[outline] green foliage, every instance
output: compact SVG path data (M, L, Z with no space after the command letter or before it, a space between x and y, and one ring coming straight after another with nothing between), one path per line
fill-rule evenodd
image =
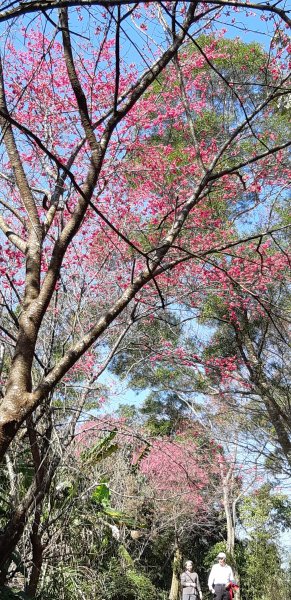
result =
M157 348L159 344L159 340L169 342L175 347L179 339L182 328L180 323L176 316L168 311L157 313L154 319L139 322L138 328L132 327L127 338L127 349L118 352L111 362L110 368L115 374L121 378L126 377L131 387L136 390L141 390L148 386L149 372L148 363L142 359L150 353L152 348ZM162 373L153 374L153 377L160 380Z
M91 496L92 500L98 504L100 503L104 507L105 507L109 506L110 498L111 494L107 484L105 483L101 483L93 491Z
M108 485L105 483L100 483L94 490L91 495L91 498L98 508L100 515L104 515L110 518L115 523L129 527L138 527L139 529L145 527L145 524L141 520L137 523L136 519L132 518L129 514L119 510L117 510L110 505L110 501L111 495Z
M240 507L240 518L252 537L256 536L265 537L273 537L279 530L283 530L291 526L291 503L287 496L282 494L273 494L271 485L265 484L255 493L245 498Z
M217 556L219 552L225 552L226 554L226 545L225 541L222 540L213 545L206 554L204 560L204 566L208 569L206 570L210 570L213 565L213 564L217 562Z
M111 518L114 522L119 524L120 525L125 525L128 527L136 528L137 527L140 529L145 527L145 524L140 520L137 522L135 518L130 517L129 515L124 512L116 510L111 507L106 507L103 511L106 516Z
M147 575L140 569L135 568L133 561L126 550L124 549L121 551L123 566L115 559L111 561L107 575L106 584L106 588L103 593L104 600L145 600L162 599L164 596L153 584Z
M157 592L151 581L144 575L130 568L127 572L127 579L134 589L135 595L134 597L138 600L151 600Z
M134 562L132 558L127 550L124 545L121 544L118 549L118 554L121 560L121 564L124 569L126 569L129 567L133 568L134 566Z
M49 569L46 576L41 592L36 596L36 600L54 600L58 597L58 600L79 600L80 598L88 600L94 600L97 598L103 598L99 594L101 590L96 580L96 574L87 569L82 568L82 566L72 567L66 565L62 563L54 569Z
M137 407L133 404L129 405L130 404L120 404L117 411L117 416L122 419L123 419L128 423L134 422L137 423L138 421L139 415Z
M253 539L248 543L245 555L245 566L242 581L242 590L244 595L251 600L269 600L272 596L278 581L282 580L283 574L279 553L276 544L266 539Z
M145 416L145 424L147 428L152 435L170 435L178 429L181 422L185 417L186 412L184 403L182 402L174 392L160 392L156 391L149 394L140 410L141 414Z
M7 588L5 585L4 587L0 586L0 594L1 600L11 600L20 599L27 600L31 600L29 596L27 596L24 592L20 592L12 589L13 588Z
M39 596L37 596L38 600L54 600L57 598L60 600L78 600L81 598L87 600L132 600L162 600L164 597L152 583L148 576L134 567L131 559L125 568L119 558L112 558L107 565L106 570L95 572L79 567L66 567L63 565L51 572L47 578L46 585ZM10 596L6 599L10 600Z
M277 598L285 599L286 585L286 575L282 568L280 552L277 542L281 530L290 527L291 505L287 497L281 494L273 494L270 485L264 485L259 490L243 500L240 507L240 518L243 525L248 531L249 538L245 546L244 563L241 567L242 576L241 580L243 596L251 600L269 600L275 594Z
M116 437L117 433L117 429L115 429L106 436L93 445L83 453L83 457L84 461L89 465L95 464L103 460L114 453L118 450L118 444L111 444L112 440Z

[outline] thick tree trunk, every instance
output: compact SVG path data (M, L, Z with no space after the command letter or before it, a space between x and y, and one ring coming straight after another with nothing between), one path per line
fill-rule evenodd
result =
M171 587L169 595L169 600L180 600L180 584L179 573L181 569L182 557L181 552L178 545L176 545L175 554L174 552L173 569L172 580Z
M7 565L9 566L11 559L12 554L16 546L20 539L24 529L26 521L26 511L21 509L15 511L6 528L4 532L0 536L0 583L5 583L7 572Z
M151 255L149 268L145 268L115 304L107 312L81 341L67 351L65 355L43 380L33 394L31 384L31 371L38 332L44 316L53 295L67 248L80 229L89 206L111 227L113 226L91 202L110 139L116 127L175 56L187 35L188 30L195 21L195 12L198 4L198 0L190 3L180 30L159 58L136 80L136 84L130 88L121 107L112 106L112 114L107 122L100 141L97 142L86 104L85 95L77 76L74 66L69 30L63 29L64 50L69 79L78 104L79 114L91 153L90 164L81 187L74 179L74 185L79 197L73 212L61 232L53 248L45 278L40 282L41 264L44 238L46 231L41 225L34 196L31 190L14 137L13 130L18 124L9 113L6 101L4 83L0 61L0 122L6 148L23 204L27 214L27 242L24 244L20 237L11 232L10 238L26 258L25 293L21 306L23 311L19 320L20 328L13 362L8 379L6 394L1 403L0 410L0 461L23 422L55 386L67 372L109 326L134 297L136 293L158 273L157 268L173 244L194 205L199 201L200 194L207 184L206 180L202 182L180 211L170 230ZM66 167L54 157L58 169L65 170L60 183L68 176L74 178L70 170L73 163L74 152L69 159ZM173 265L169 264L160 268L162 273L174 266L175 260ZM59 195L60 179L58 178L55 193ZM67 23L67 9L60 13ZM47 153L52 157L50 151L46 148ZM149 258L144 254L147 263Z

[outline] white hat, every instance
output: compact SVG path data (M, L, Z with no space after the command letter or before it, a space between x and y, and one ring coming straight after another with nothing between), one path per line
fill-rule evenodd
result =
M226 554L223 552L219 552L219 554L217 556L218 560L220 558L226 559Z

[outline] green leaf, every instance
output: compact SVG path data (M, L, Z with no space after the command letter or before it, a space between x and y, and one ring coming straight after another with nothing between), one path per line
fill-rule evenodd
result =
M101 483L96 487L91 496L92 500L98 504L102 504L105 507L109 505L110 497L111 496L110 491L106 483Z
M110 517L113 521L121 525L124 525L128 527L141 529L146 527L145 523L139 522L137 525L136 519L125 513L112 508L112 507L109 506L104 508L103 512L106 516Z
M98 442L85 451L82 456L84 461L88 464L95 464L101 461L110 456L118 450L118 444L111 444L112 440L116 437L117 433L117 429L115 429L106 436L101 440L98 440Z

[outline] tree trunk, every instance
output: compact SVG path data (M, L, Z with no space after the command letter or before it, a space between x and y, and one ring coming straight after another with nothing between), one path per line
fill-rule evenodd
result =
M169 595L169 600L180 600L180 583L179 574L181 567L182 559L182 555L178 545L176 545L174 556L173 565L173 570L171 587Z
M25 525L26 520L25 519L26 515L25 511L21 510L16 510L10 520L8 525L5 530L0 536L0 582L2 585L5 581L7 574L7 564L9 568L9 560L11 563L11 556L23 532Z
M43 560L43 547L41 539L41 535L39 532L39 528L41 520L42 508L42 502L37 509L35 513L35 518L33 523L31 535L32 553L32 567L28 583L25 589L25 591L29 596L33 598L36 593L39 580L41 573L42 564Z
M60 456L54 456L51 460L50 466L44 462L44 469L42 470L43 478L36 477L20 504L13 512L10 519L0 537L0 573L2 573L2 580L5 575L6 566L22 535L26 523L33 510L37 510L41 505L45 496L60 460Z
M239 585L239 575L234 554L235 544L235 536L236 514L236 501L232 497L233 479L234 463L229 469L226 475L223 472L223 466L220 464L221 477L223 493L223 503L226 520L227 534L226 553L230 556L236 583ZM240 590L236 590L236 600L240 600ZM235 455L236 457L236 450Z

